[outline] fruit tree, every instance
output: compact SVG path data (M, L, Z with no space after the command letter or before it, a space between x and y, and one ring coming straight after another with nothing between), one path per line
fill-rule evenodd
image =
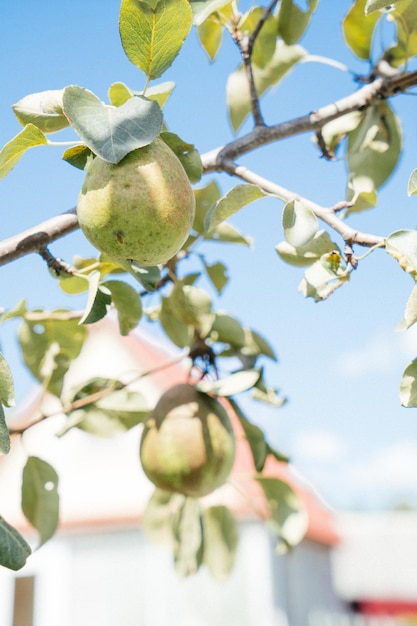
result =
M223 542L228 558L236 550L236 523L225 506L206 513L199 500L227 481L235 454L235 439L228 412L238 417L250 447L258 481L271 505L272 528L283 546L295 544L303 535L288 531L288 518L296 518L301 506L288 486L264 481L262 473L268 455L287 463L286 456L274 448L239 400L242 394L250 394L259 402L279 409L285 402L263 364L276 358L274 346L262 330L262 311L256 329L245 323L243 311L222 311L221 297L229 282L227 259L211 262L209 250L248 248L252 241L228 221L240 210L257 211L261 201L273 202L282 215L282 241L276 244L277 261L303 270L299 291L316 302L324 301L361 274L361 268L383 251L415 281L417 276L417 230L398 225L388 233L360 228L362 215L378 205L378 190L389 182L403 151L403 126L393 104L411 94L417 82L417 0L353 0L341 24L340 38L360 71L353 71L335 58L318 56L302 44L317 15L319 0L272 0L263 4L241 0L121 0L116 28L126 64L132 64L139 74L136 85L110 81L105 102L88 87L75 84L29 93L10 105L17 121L0 153L0 178L21 166L28 150L51 149L80 180L77 205L36 224L36 219L0 244L0 265L10 264L31 254L42 257L58 302L73 298L80 306L31 309L24 299L26 278L21 280L22 298L16 306L2 309L1 324L18 321L18 342L24 364L43 389L60 401L60 412L68 417L68 426L99 436L107 435L110 422L118 433L139 426L138 456L155 489L146 513L147 525L164 516L177 543L190 544L182 551L191 567L177 561L179 571L192 574L204 562L208 541ZM141 323L156 327L179 351L179 359L189 364L190 380L167 391L155 406L144 407L142 395L120 380L93 378L74 389L65 388L65 374L84 346L88 327L110 313L117 318L121 335L127 335ZM233 46L237 68L225 75L226 105L231 134L203 150L195 139L171 126L169 108L175 100L174 82L165 78L187 49L188 38L195 37L212 71L222 73L222 46ZM321 157L330 177L333 165L342 160L346 168L345 194L325 207L303 190L287 188L280 178L280 164L264 173L255 156L265 150L272 163L280 142L294 143L301 136L310 140L310 158ZM59 524L58 475L45 460L29 455L22 476L22 511L38 532L40 546L53 536ZM298 112L298 103L286 100L284 77L297 77L297 69L310 60L351 76L352 89L313 109ZM6 351L0 354L0 453L4 455L38 422L14 426L7 409L15 403L14 371ZM0 516L0 564L16 571L23 567L32 550L24 537ZM406 365L399 386L402 406L417 407L417 359ZM64 235L69 242L79 228L94 250L94 256L81 257L74 245L73 258L63 260L58 252ZM176 103L172 105L216 129L209 103ZM417 320L417 293L414 285L398 330L407 331ZM417 170L410 170L406 195L417 194ZM197 542L179 529L192 525L202 529ZM251 278L247 297L253 297L257 282ZM205 534L209 521L221 530ZM282 120L282 110L296 112ZM54 140L62 132L64 141Z

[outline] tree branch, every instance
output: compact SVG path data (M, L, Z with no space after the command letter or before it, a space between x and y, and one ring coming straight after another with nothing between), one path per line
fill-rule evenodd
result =
M304 132L317 132L327 123L350 112L365 109L375 103L403 92L417 84L417 71L377 79L361 88L354 93L305 116L269 127L258 127L242 137L201 155L205 175L211 171L227 172L249 182L253 182L281 198L285 202L295 198L302 200L317 216L340 234L350 244L356 243L368 247L381 244L383 237L360 233L349 227L330 210L322 207L251 172L245 168L234 163L234 159L264 145ZM50 243L72 232L79 227L75 209L71 209L25 231L0 242L0 266L7 264L30 253L42 251Z

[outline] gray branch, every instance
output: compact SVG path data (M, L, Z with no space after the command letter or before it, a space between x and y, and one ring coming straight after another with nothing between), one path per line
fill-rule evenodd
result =
M215 171L228 173L242 179L259 185L266 191L278 196L284 201L300 197L295 193L280 186L233 162L236 158L267 144L305 132L317 132L327 123L350 112L365 109L375 103L403 92L417 84L417 72L409 72L375 80L359 89L352 94L302 117L272 126L260 126L242 137L228 143L202 155L204 174ZM75 209L71 209L29 229L0 242L0 265L5 265L30 253L42 252L48 244L78 229L78 222ZM304 198L302 200L316 215L321 220L338 233L350 244L356 243L368 247L381 244L383 237L356 231L339 219L333 210L320 206Z

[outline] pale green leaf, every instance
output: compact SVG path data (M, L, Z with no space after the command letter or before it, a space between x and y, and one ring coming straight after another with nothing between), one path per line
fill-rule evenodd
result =
M351 177L371 178L375 189L379 188L388 178L396 166L401 152L402 134L398 120L386 101L384 101L368 108L357 128L348 134L347 162Z
M32 124L28 124L16 136L3 146L3 147L0 151L0 179L4 178L14 167L22 157L26 150L33 147L47 144L47 140L44 134L37 127Z
M238 404L232 399L229 400L233 409L236 414L243 429L245 436L250 448L255 468L257 472L262 472L269 452L267 443L263 431L257 426L251 422L242 411Z
M119 26L121 39L124 50L129 60L146 74L149 80L157 78L163 74L171 65L181 48L190 30L192 23L192 12L188 0L156 0L150 3L142 0L122 0L120 12Z
M287 45L293 44L300 40L304 33L318 4L318 0L308 0L308 8L304 11L292 0L281 0L278 16L278 32Z
M288 243L296 248L307 246L317 233L318 229L318 222L317 218L313 212L301 202L297 200L293 200L285 205L283 212L282 220L285 237Z
M226 343L238 349L244 347L246 343L245 331L239 322L233 317L225 313L217 312L210 332L210 337L214 342Z
M118 313L119 329L121 335L126 335L136 327L142 315L142 308L140 296L135 289L125 282L112 280L113 281L107 281L102 285L110 291L112 301Z
M374 181L370 176L350 174L347 186L347 201L352 204L350 205L345 212L345 216L349 215L349 214L363 211L375 206L377 203L377 194Z
M198 37L203 48L211 60L214 60L220 48L223 37L223 26L215 15L210 15L207 19L202 22L197 28Z
M235 563L237 549L239 537L239 531L237 522L232 514L227 507L220 505L207 508L203 512L204 549L203 556L203 561L215 579L221 582L225 580L231 572Z
M186 325L190 325L197 329L203 337L208 334L212 326L215 315L212 310L211 300L209 295L204 289L196 287L192 285L185 285L181 283L177 283L172 290L169 297L170 301L170 308L172 312L179 321Z
M417 279L417 230L401 230L393 233L386 239L386 252L390 254L393 258L397 260L403 270L412 275L414 279Z
M415 323L417 322L417 286L415 286L412 291L407 302L405 309L404 318L396 328L395 331L404 331L411 327Z
M8 454L10 450L10 437L9 432L6 421L3 407L0 403L0 454Z
M201 519L201 507L198 498L185 498L179 511L173 518L173 524L172 524L174 543L174 562L177 573L181 576L189 576L195 574L202 563L203 557L203 533Z
M311 297L317 302L326 299L338 288L349 280L349 273L345 267L340 264L341 258L339 252L335 251L325 255L306 270L304 278L300 283L299 290L303 293L305 297Z
M163 297L159 314L159 320L164 331L174 344L181 348L183 347L190 346L192 342L194 334L193 327L179 320L174 314L171 307L171 299L167 297Z
M275 361L278 360L274 350L268 341L262 336L257 332L252 329L245 329L245 345L242 351L243 354L258 357L256 356L262 355L266 356L270 358Z
M205 230L209 232L215 228L229 217L248 204L268 195L258 185L248 184L242 184L234 187L223 197L219 199L206 215L205 220Z
M404 370L400 385L400 399L402 406L407 407L417 407L417 359L414 359Z
M250 389L254 386L261 376L261 371L257 369L249 369L247 370L241 370L230 375L222 379L214 380L216 381L204 380L196 383L196 389L204 393L211 394L224 397L231 396L241 393Z
M8 364L3 354L0 352L0 401L4 406L9 407L15 405L14 394L14 387L12 374Z
M279 244L275 248L282 260L292 265L301 267L311 265L322 257L326 253L336 250L340 252L337 246L330 238L327 232L323 230L319 230L306 246L300 247L296 247L292 246L286 241Z
M0 565L14 571L21 569L26 563L27 558L32 552L29 545L18 531L9 524L8 524L4 518L0 516Z
M381 15L376 13L370 16L365 16L365 6L368 0L356 0L346 15L343 22L343 31L346 42L353 52L361 59L368 60L371 56L372 41L375 27Z
M162 113L158 103L141 96L132 97L119 107L110 106L103 103L90 91L81 87L73 85L64 89L63 103L64 111L74 129L85 144L98 156L111 163L116 164L122 160L129 152L149 144L159 135L162 127Z
M305 535L308 527L308 515L299 496L290 485L279 479L263 477L258 477L257 480L262 488L270 508L270 515L269 524L279 541L282 542L284 548L294 546L301 542Z
M99 271L95 270L88 275L87 277L89 285L88 298L84 312L78 324L91 324L96 322L103 318L107 313L108 307L111 302L111 295L108 289L101 285L100 286L101 276Z
M283 41L278 40L274 54L269 63L263 68L259 68L254 66L253 70L255 83L258 95L261 96L271 87L275 85L301 60L305 57L306 53L304 49L298 45L292 46L286 46ZM238 129L252 109L250 93L245 68L242 66L229 76L227 83L227 101L231 123L234 131Z
M408 195L410 196L417 193L417 168L415 169L414 169L410 176L408 183Z
M22 125L33 124L44 133L52 133L67 127L69 123L63 111L62 106L63 89L59 90L50 90L32 94L26 96L17 102L12 108L17 118Z
M160 270L158 266L144 266L132 260L127 260L125 263L125 267L148 292L152 292L156 290L158 286L161 276Z
M148 540L160 546L165 544L172 548L173 542L172 519L173 508L172 503L174 499L180 501L185 497L179 494L175 494L157 488L150 497L143 512L141 523L141 529Z
M385 10L394 7L398 4L395 0L391 2L388 0L366 0L365 5L365 9L364 9L366 16L376 11Z
M209 265L203 260L204 265L208 276L211 282L219 294L222 292L228 281L227 271L227 267L223 263L219 262Z
M89 160L93 155L92 151L87 146L83 144L78 144L80 145L73 146L67 149L64 153L62 158L71 165L79 169L84 170Z
M52 537L57 529L59 518L59 509L58 476L53 468L45 461L32 455L28 459L23 471L22 494L22 510L25 516L28 520L36 529L40 536L40 545L42 545Z
M230 0L190 0L193 16L193 22L196 26L200 26L205 20L215 12L223 8L227 5L231 5Z

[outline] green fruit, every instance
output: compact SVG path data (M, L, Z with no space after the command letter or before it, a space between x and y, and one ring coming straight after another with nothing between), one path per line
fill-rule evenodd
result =
M225 482L233 466L235 450L235 439L231 423L226 411L219 401L203 393L198 392L192 384L180 384L173 387L163 394L146 423L142 435L140 449L140 457L145 474L159 488L193 497L200 497L208 494Z
M165 263L179 251L187 238L193 223L195 208L194 195L187 176L177 156L159 137L147 146L130 152L121 162L115 165L96 157L88 166L85 181L78 200L77 213L81 230L96 248L118 262L132 260L142 265L157 265Z

